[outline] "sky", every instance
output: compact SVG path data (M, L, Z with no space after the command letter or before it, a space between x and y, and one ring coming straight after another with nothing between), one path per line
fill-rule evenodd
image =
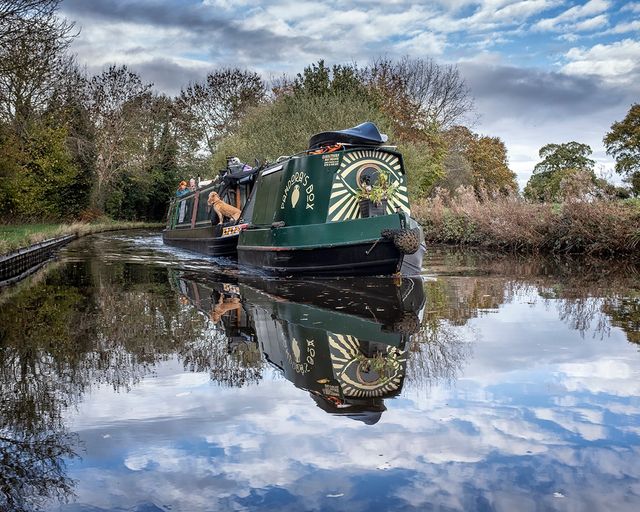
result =
M605 153L602 140L612 123L623 119L632 104L640 101L640 3L606 0L573 1L553 0L386 0L382 2L357 0L267 0L260 2L245 0L62 0L61 15L75 21L80 32L72 47L90 73L97 73L110 64L126 64L159 90L173 95L190 82L201 80L209 71L230 66L257 70L265 79L299 72L307 65L323 58L328 64L351 63L365 64L376 57L433 58L437 63L457 65L475 101L475 115L468 120L475 132L501 138L507 146L510 166L517 173L520 186L524 186L538 158L538 151L544 144L574 141L590 144L601 172L612 177L613 162Z

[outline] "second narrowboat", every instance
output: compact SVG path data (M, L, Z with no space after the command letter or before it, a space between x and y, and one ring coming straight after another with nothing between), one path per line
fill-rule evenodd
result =
M170 204L166 227L163 232L163 240L165 244L213 256L228 257L235 258L239 233L247 225L243 221L241 213L252 191L256 177L260 171L260 167L253 168L241 162L236 157L228 159L227 166L216 178L205 184L194 185L194 189L172 200Z

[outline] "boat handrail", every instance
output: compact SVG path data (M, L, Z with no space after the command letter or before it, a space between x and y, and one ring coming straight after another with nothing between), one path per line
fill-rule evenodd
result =
M214 181L201 188L197 188L197 189L193 191L189 191L189 193L181 196L171 196L170 203L177 202L175 201L181 200L188 199L195 196L198 193L204 192L214 188L220 185L220 182Z

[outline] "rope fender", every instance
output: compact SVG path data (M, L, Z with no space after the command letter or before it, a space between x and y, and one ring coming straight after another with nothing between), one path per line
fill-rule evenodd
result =
M420 236L418 228L411 229L386 229L381 232L381 236L391 240L399 251L403 254L413 254L418 251L420 244Z

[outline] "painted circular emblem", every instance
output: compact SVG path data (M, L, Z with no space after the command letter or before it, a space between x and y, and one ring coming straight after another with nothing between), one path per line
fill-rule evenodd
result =
M315 347L315 340L306 339L302 345L295 337L291 337L289 344L283 339L286 357L293 370L297 373L303 375L311 371L315 363L316 350Z
M356 183L360 189L364 190L366 186L373 186L378 180L381 170L379 166L375 164L369 164L362 165L358 170L356 176Z
M359 201L359 192L367 186L374 186L382 172L386 175L390 183L396 186L396 193L388 200L386 213L391 214L400 210L410 215L406 178L403 172L401 162L396 154L375 150L360 150L346 153L342 159L332 185L327 221L336 222L360 218Z

